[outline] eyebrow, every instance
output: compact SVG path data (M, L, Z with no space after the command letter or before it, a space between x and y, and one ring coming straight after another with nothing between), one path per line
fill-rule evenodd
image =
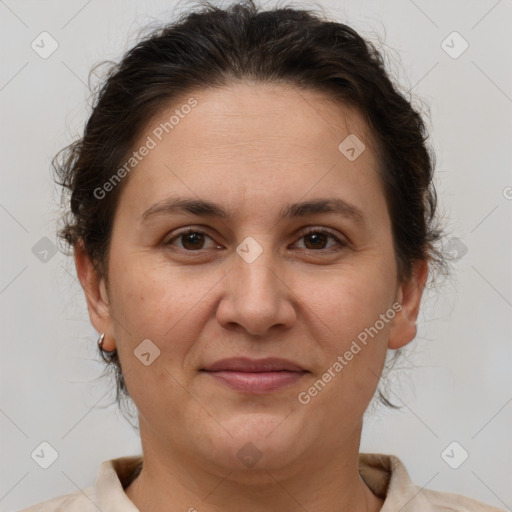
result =
M184 214L188 213L200 216L215 217L226 219L230 219L230 214L215 202L204 200L188 198L171 197L163 200L150 207L140 217L140 221L144 222L157 217L162 217L174 214ZM335 213L354 221L359 224L364 224L365 218L363 213L360 209L344 200L339 198L320 198L318 199L288 204L280 211L280 219L287 219L307 216L308 215L324 213Z

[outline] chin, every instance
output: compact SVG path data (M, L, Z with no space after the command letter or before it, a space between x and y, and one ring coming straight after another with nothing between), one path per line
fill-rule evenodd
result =
M268 483L268 471L272 472L285 470L288 465L292 463L303 454L306 446L305 429L297 424L293 415L275 415L251 413L234 415L229 421L222 421L223 431L221 438L212 440L212 444L215 448L215 455L212 460L225 466L227 470L235 472L240 478L248 478L254 484L253 478L257 473L262 472L262 482Z

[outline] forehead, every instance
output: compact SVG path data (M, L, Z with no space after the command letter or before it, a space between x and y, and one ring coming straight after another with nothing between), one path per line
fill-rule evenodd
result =
M241 83L225 87L196 90L175 100L160 110L146 126L134 147L135 152L144 145L152 146L130 175L123 196L129 196L129 204L140 212L172 193L214 198L236 206L240 200L254 198L273 200L280 197L293 202L310 192L325 196L328 191L338 190L352 196L359 194L361 203L369 203L372 195L381 194L374 144L370 136L370 131L357 110L334 102L330 97L318 91L304 90L288 85ZM356 152L364 149L356 159L346 158L354 155L344 152L356 140Z
M330 96L320 91L299 88L290 84L278 84L237 82L228 86L196 90L173 101L160 109L146 127L143 135L156 133L157 143L173 133L175 141L193 147L199 144L203 147L216 146L219 151L226 150L231 152L235 149L228 143L235 138L238 143L260 142L262 146L277 153L292 146L299 155L302 148L321 150L324 145L332 143L338 146L340 136L353 133L364 139L367 146L374 146L370 131L357 109L337 102ZM192 101L196 106L188 108ZM285 143L287 148L280 145Z

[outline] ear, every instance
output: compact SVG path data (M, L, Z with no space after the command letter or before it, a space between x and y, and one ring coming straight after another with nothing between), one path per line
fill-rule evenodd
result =
M103 346L105 350L110 351L115 349L115 342L114 337L110 334L112 330L112 322L110 312L109 301L104 279L100 279L86 251L81 239L74 247L74 256L77 275L85 294L89 314L91 322L96 330L100 333L105 333Z
M410 279L400 285L398 289L398 294L396 299L401 305L401 310L397 312L391 326L388 344L388 349L398 349L404 346L414 339L417 333L416 321L418 316L422 296L428 275L428 262L425 260L418 260L415 264Z

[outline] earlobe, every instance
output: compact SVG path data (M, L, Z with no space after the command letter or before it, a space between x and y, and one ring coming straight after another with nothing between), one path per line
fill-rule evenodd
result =
M95 329L100 333L108 333L111 329L111 321L108 294L105 285L104 279L100 278L83 244L81 239L74 247L74 258L77 275L85 294L90 320ZM111 345L112 336L106 336L104 347L107 350L112 350L116 347Z
M416 323L419 311L422 296L428 275L428 262L425 260L419 260L415 265L410 279L400 285L398 292L397 300L401 305L401 309L395 317L391 326L388 344L388 349L397 349L401 348L410 342L416 337L417 331L417 327Z

